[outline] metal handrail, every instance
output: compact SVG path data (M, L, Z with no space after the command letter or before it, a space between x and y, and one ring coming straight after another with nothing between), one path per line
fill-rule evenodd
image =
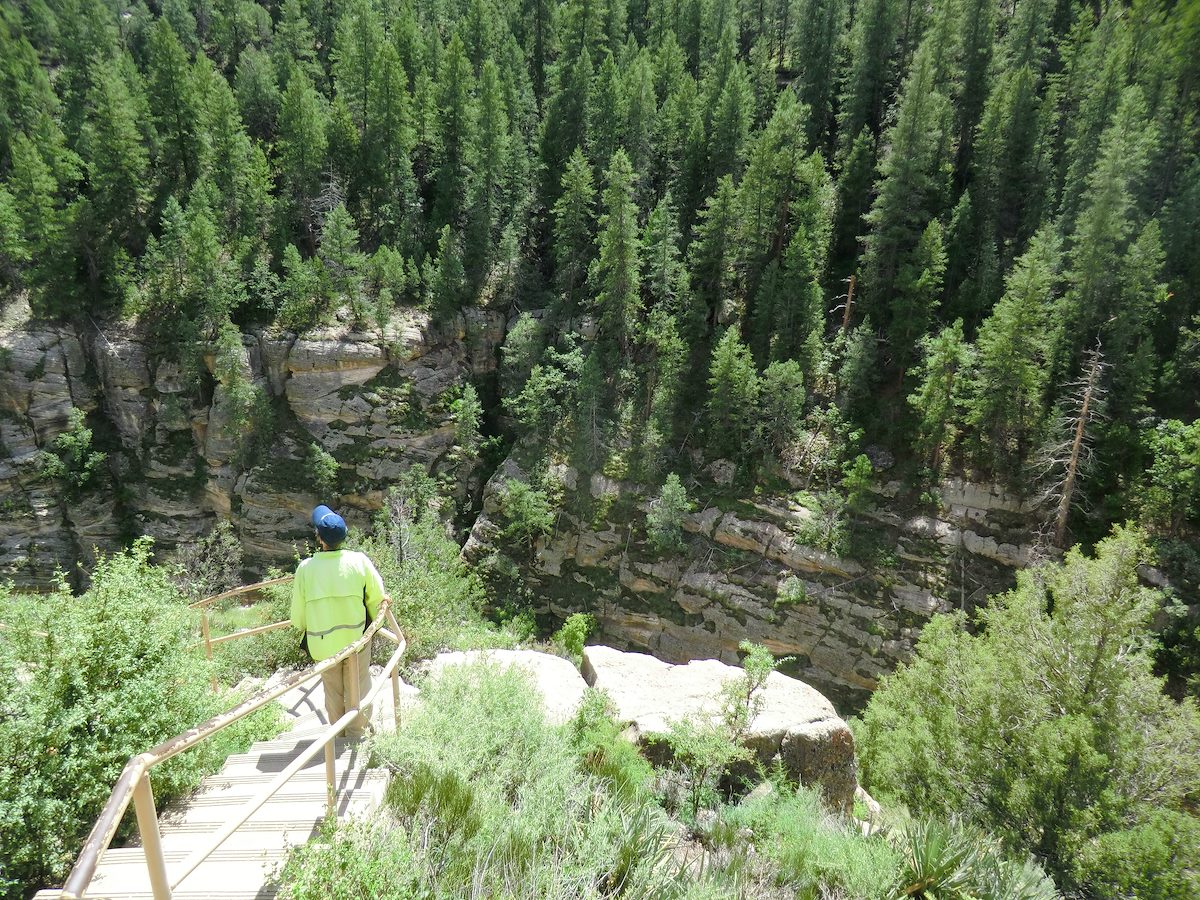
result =
M201 599L190 604L190 608L201 608L206 607L221 600L248 593L270 586L285 584L294 580L294 575L287 575L228 590L224 592Z
M130 759L123 770L83 847L60 895L63 900L76 900L83 897L94 876L101 856L111 843L131 800L134 804L155 900L170 900L171 888L167 880L157 820L149 778L150 769L196 745L299 685L309 681L351 657L357 662L357 653L369 645L376 633L382 631L399 645L384 671L392 682L395 715L398 721L398 666L406 647L406 641L386 598L374 619L361 637L334 656L296 673L225 712ZM382 685L382 680L363 698L356 698L351 710L335 723L331 724L318 743L325 748L330 811L335 797L332 740L347 726ZM351 680L351 692L357 691L358 679ZM385 618L395 631L382 629ZM215 849L219 842L205 853L205 858ZM239 825L255 811L250 809Z
M211 637L208 609L211 605L221 600L250 593L267 587L289 583L294 580L294 575L289 574L228 590L202 599L189 604L189 608L200 610L202 641L207 659L211 662L213 658L213 646L238 638L252 636L288 626L290 621L277 622L270 625L248 629L215 638ZM215 670L210 677L211 687L214 692L219 688Z

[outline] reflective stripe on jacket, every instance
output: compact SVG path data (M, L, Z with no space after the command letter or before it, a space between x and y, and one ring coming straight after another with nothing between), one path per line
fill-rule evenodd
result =
M291 608L291 624L306 635L309 654L316 662L331 657L362 635L365 622L375 618L385 593L382 581L371 560L364 553L348 550L319 551L299 564L294 580Z

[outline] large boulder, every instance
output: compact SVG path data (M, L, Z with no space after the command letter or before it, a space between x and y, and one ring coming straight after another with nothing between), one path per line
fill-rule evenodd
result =
M587 686L580 674L571 662L558 656L534 651L520 650L489 649L489 650L441 653L428 664L427 671L430 676L435 676L449 667L485 662L503 669L516 666L528 673L542 697L548 720L557 724L565 723L573 717L579 706Z
M828 699L808 684L773 671L763 688L763 706L751 724L745 742L764 765L779 761L788 775L803 784L820 787L827 803L834 809L850 813L857 783L853 736ZM617 719L634 730L634 738L642 743L668 731L671 722L691 717L714 719L719 713L721 688L727 681L742 676L742 670L709 658L675 666L645 654L625 652L597 645L584 650L582 674L588 684L607 693L615 705Z

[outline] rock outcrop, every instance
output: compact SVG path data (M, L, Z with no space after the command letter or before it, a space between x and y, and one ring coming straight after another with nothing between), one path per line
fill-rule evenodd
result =
M826 697L805 683L773 671L762 689L762 707L749 726L744 743L764 766L779 762L788 776L803 784L820 787L826 802L833 808L848 814L852 809L857 783L854 743L850 730ZM710 720L718 716L722 685L742 675L742 670L711 659L694 661L674 666L644 654L622 652L602 645L584 648L583 674L588 684L607 693L615 706L617 719L631 728L635 739L642 743L669 730L670 723L688 718Z
M429 662L425 670L429 677L435 678L450 667L483 663L502 669L514 667L527 673L541 696L548 720L560 725L570 720L577 711L587 687L586 682L572 663L564 658L541 652L526 650L489 649L476 651L461 651L442 653Z
M816 687L845 709L859 709L883 676L911 657L920 631L936 612L971 606L994 591L1011 586L1015 568L1028 560L1029 508L1013 497L964 482L946 482L937 514L891 512L896 485L884 485L876 507L861 518L874 550L870 556L847 558L815 547L813 522L819 513L789 495L757 498L754 502L720 500L705 504L684 518L685 548L661 555L646 541L645 520L648 490L599 475L587 480L569 466L555 466L550 473L570 495L586 491L599 512L587 517L560 510L553 533L537 542L532 551L504 546L499 537L499 488L504 479L526 477L511 458L494 474L484 495L483 509L463 551L468 560L481 561L494 552L507 555L520 573L522 586L542 602L537 612L558 621L578 611L596 617L599 638L624 649L644 651L671 663L707 658L736 663L742 639L766 645L777 657L788 657L783 670ZM711 482L697 481L689 489L693 496L728 496Z
M139 534L151 535L164 552L208 532L219 518L231 521L252 568L290 561L307 539L306 513L328 489L313 473L314 446L334 457L336 486L351 524L366 524L399 474L414 463L449 480L464 498L482 482L472 463L455 454L452 402L468 379L492 373L504 331L503 315L472 309L453 326L435 327L423 312L401 309L384 329L366 332L341 325L302 334L264 330L241 335L240 382L263 400L248 420L227 384L221 382L214 345L179 361L164 359L145 334L120 323L48 324L30 320L26 309L9 308L0 333L0 506L0 575L30 588L51 585L58 569L71 573L96 550L110 550ZM72 407L85 412L95 448L108 454L105 467L81 490L65 497L62 483L44 476L44 455L68 426ZM255 455L245 453L246 429L259 431Z

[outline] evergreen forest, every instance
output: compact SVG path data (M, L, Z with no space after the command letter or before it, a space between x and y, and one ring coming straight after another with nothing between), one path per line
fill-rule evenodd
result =
M654 482L674 451L700 444L750 474L783 463L802 427L825 435L850 467L861 450L902 460L913 483L952 470L1056 496L1048 531L1093 540L1129 516L1171 539L1197 515L1197 379L1200 375L1200 156L1200 6L1192 0L1115 3L869 0L469 0L418 4L401 0L163 0L31 0L3 5L0 36L0 278L46 318L134 318L178 358L228 326L274 322L295 330L347 315L368 328L399 305L423 306L441 323L476 304L548 314L518 321L506 347L503 410L535 441L568 449L593 470L618 453L630 472Z

